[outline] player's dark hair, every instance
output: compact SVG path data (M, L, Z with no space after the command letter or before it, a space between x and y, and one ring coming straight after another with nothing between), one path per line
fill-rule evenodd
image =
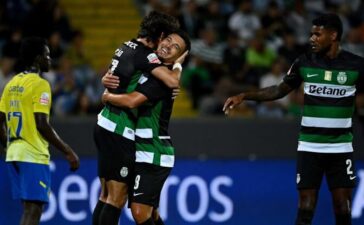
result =
M28 37L22 41L20 51L20 61L23 68L24 69L31 67L34 63L37 56L41 56L44 54L45 46L47 45L47 41L43 38L37 37Z
M178 29L179 29L180 25L178 21L175 17L159 12L155 11L151 11L146 17L144 17L140 25L140 29L138 33L138 37L141 38L146 38L150 41L154 43L156 43L159 39L160 38L162 33L166 36L172 33Z
M333 13L326 13L328 14L323 14L312 21L312 24L316 26L322 26L326 29L331 30L337 32L337 40L340 42L343 31L343 25L341 20L339 16Z
M180 29L179 29L174 32L173 33L178 35L184 40L186 47L186 49L184 49L190 51L191 47L191 44L189 36L186 32Z

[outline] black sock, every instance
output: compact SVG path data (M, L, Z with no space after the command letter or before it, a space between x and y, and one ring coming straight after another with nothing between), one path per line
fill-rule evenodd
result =
M165 225L163 221L160 216L159 216L157 220L154 221L154 224L157 225Z
M117 225L119 221L119 218L122 210L112 205L106 203L103 208L99 216L99 224L102 225Z
M349 214L335 214L336 224L337 225L351 225L352 223L351 219L351 215Z
M311 210L309 210L299 209L297 214L296 223L294 224L299 225L311 225L311 224L313 217L314 212Z
M99 220L101 212L105 204L105 203L99 200L98 201L94 209L92 216L92 225L100 225Z
M140 224L137 225L155 225L155 223L154 223L152 218L149 218L148 220Z

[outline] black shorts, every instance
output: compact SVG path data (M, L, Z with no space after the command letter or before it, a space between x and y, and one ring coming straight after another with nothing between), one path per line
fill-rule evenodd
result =
M354 167L353 153L317 153L301 151L298 151L297 160L297 181L296 179L298 189L319 189L324 175L326 176L327 183L330 189L341 188L351 188L355 187L356 183L356 177Z
M173 168L157 166L152 164L146 163L140 163L136 162L135 165L135 171L134 169L135 175L134 186L133 190L129 194L130 202L139 203L149 205L157 209L159 206L160 195L164 184L172 169Z
M96 124L94 131L94 138L98 151L98 176L105 179L106 181L113 180L129 184L133 181L134 176L132 174L134 169L135 157L135 142L131 140L127 139L120 135L109 131L97 125Z

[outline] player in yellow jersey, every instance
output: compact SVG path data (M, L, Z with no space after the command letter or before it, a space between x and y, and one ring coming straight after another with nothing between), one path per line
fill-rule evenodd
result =
M77 170L79 166L79 159L75 152L60 138L49 123L49 117L51 105L51 91L49 83L41 77L41 73L49 71L50 63L49 49L45 40L41 38L32 37L24 40L21 47L20 54L20 58L25 70L13 77L6 86L3 92L0 105L0 138L1 142L6 148L6 161L11 180L13 198L22 200L23 206L23 212L20 225L35 225L39 224L42 211L43 205L48 202L48 195L50 191L50 176L49 161L50 157L48 147L48 142L64 153L70 165L70 169L73 171Z

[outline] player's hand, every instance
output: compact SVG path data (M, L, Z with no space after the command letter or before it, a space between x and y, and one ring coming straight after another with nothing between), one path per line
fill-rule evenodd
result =
M180 63L181 65L184 61L189 52L190 51L185 51L182 55L175 60L175 63Z
M104 87L108 88L113 89L117 88L119 85L119 78L118 76L114 76L111 72L112 71L108 71L102 78L102 83L104 86Z
M180 93L180 88L174 88L172 92L172 99L175 99Z
M80 166L80 162L79 158L75 152L70 148L69 148L66 155L66 159L68 160L70 166L70 170L72 171L76 171L79 167Z
M244 94L238 94L240 95L236 95L228 98L225 102L224 107L223 105L223 110L226 115L228 115L230 110L232 110L235 106L240 104L244 99Z

